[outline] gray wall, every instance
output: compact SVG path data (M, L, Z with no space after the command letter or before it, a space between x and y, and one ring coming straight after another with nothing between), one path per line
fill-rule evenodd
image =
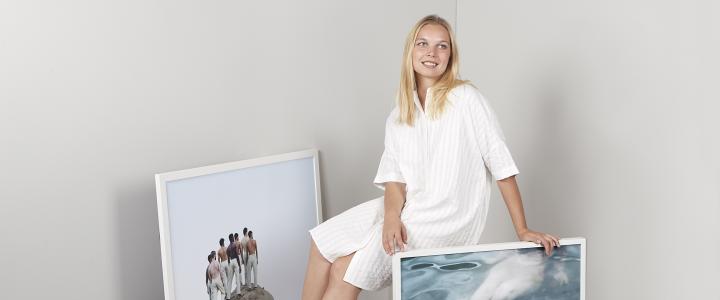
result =
M410 26L421 16L433 12L454 17L455 1L354 1L4 1L0 2L0 285L4 298L56 296L61 299L162 299L163 293L154 180L156 173L312 148L320 149L325 216L333 216L358 203L382 195L371 183L382 151L384 121L391 108L397 82L404 38ZM388 290L365 297L388 297Z
M588 299L718 299L720 270L720 166L718 162L720 121L714 118L720 108L720 93L717 89L720 43L719 5L708 1L533 1L459 1L458 22L464 75L474 81L496 109L521 173L519 179L530 227L564 236L585 236L588 243ZM515 237L503 203L495 196L484 241L507 241Z
M710 88L718 77L718 35L718 5L703 2L665 3L632 0L595 3L580 1L527 1L481 2L460 1L346 2L330 1L126 1L113 3L92 1L20 1L0 3L0 288L7 298L56 296L62 299L162 299L162 281L153 177L156 173L315 147L320 149L325 216L330 217L381 193L370 184L382 149L383 126L396 88L403 38L420 16L435 12L455 22L456 3L463 75L475 82L495 107L521 171L520 182L531 227L565 236L586 236L589 244L588 295L590 299L707 299L720 292L713 280L720 277L720 202L717 128L718 92ZM496 194L484 240L506 241L515 239L504 207ZM364 295L362 299L389 299L388 290Z

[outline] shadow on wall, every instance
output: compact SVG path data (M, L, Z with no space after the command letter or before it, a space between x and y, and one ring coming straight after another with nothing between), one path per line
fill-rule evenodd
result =
M114 197L116 208L115 213L116 227L115 237L119 269L117 299L164 299L161 257L155 188L152 177L145 183L128 186L116 191Z

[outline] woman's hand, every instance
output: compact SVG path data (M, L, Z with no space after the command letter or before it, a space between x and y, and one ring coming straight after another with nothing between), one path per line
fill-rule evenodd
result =
M544 233L538 232L533 231L528 229L523 230L525 231L518 232L518 238L522 241L527 241L536 243L545 247L545 251L548 256L552 254L553 247L560 247L559 239L552 235Z
M404 251L407 241L407 232L405 227L402 223L399 216L385 216L382 234L383 247L387 255L394 255L396 247L400 249L400 251Z
M530 230L527 227L521 198L515 175L499 180L498 181L498 185L509 212L518 237L522 241L527 241L536 243L544 246L547 256L551 255L554 247L559 247L559 240L557 237L547 234Z

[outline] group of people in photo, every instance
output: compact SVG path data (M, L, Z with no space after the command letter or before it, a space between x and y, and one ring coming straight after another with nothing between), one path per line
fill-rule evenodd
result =
M238 233L230 233L228 236L228 243L226 247L224 238L220 238L219 243L220 248L216 251L211 251L207 258L208 260L208 265L206 269L205 281L210 300L217 300L220 295L224 297L218 299L230 299L236 295L240 296L243 288L252 289L259 287L257 283L257 271L259 262L258 255L257 241L253 238L253 232L244 227L243 232L243 236L240 240ZM251 271L252 273L252 284L251 281Z

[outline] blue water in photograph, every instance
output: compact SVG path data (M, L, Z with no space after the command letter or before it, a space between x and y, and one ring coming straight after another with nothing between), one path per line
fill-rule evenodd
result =
M551 256L547 256L542 248L535 248L489 251L405 258L401 262L401 291L402 299L413 300L464 300L468 299L475 300L541 300L580 299L581 272L580 255L580 245L566 245L555 249Z

